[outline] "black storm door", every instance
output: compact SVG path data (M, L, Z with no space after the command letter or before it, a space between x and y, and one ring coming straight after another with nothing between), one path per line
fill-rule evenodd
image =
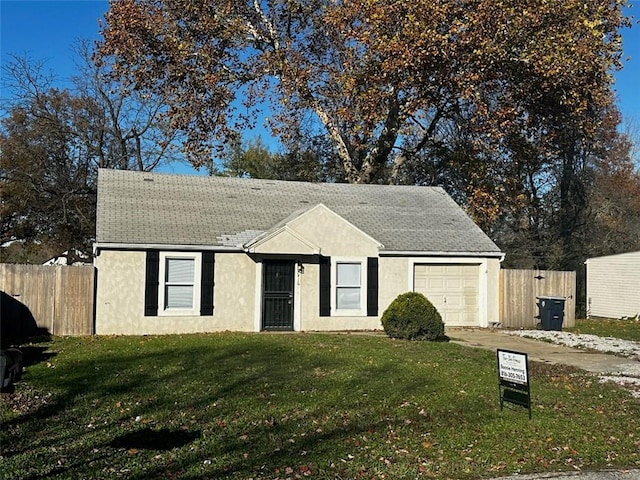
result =
M263 261L263 293L262 326L263 330L293 330L294 276L294 272L295 262L286 260L282 261Z

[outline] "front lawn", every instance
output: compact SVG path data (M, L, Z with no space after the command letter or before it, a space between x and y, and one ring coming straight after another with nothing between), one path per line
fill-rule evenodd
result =
M39 351L37 344L26 350L29 355L40 353L40 360L28 368L14 395L2 394L1 477L6 479L31 478L170 478L189 479L212 478L323 478L328 479L479 478L531 471L589 469L612 466L640 466L640 402L612 384L600 384L595 378L566 367L531 364L533 415L531 422L524 409L499 409L495 353L452 344L396 341L380 336L313 334L222 334L181 336L57 338L48 345L49 353Z
M569 328L565 328L566 331L578 334L591 334L603 337L610 337L634 341L640 341L640 321L634 320L600 319L582 319L577 321L575 327Z

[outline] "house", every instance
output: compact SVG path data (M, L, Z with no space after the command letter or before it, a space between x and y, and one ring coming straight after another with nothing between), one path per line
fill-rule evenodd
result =
M307 331L364 330L381 329L381 314L396 296L412 289L424 293L439 310L447 326L485 326L498 320L498 278L502 252L440 187L327 184L102 170L98 171L97 225L94 264L97 270L96 303L96 334L148 334L202 332L227 330L246 331L280 330Z
M41 264L47 266L63 266L72 265L76 266L85 265L91 265L91 260L88 255L76 249L67 250L59 255L50 258Z
M640 251L627 253L590 258L586 260L587 306L588 317L617 318L640 316Z

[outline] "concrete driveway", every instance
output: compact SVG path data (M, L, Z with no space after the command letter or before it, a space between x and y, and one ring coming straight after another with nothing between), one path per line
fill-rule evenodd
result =
M528 354L529 360L557 364L569 365L595 373L619 373L628 372L630 367L637 369L638 362L612 355L587 351L507 334L498 329L466 328L447 328L446 333L452 341L466 346L486 349L495 351L497 349L508 349Z

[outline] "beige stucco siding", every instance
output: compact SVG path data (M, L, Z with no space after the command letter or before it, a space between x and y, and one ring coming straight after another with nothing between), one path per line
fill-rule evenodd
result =
M254 311L256 303L256 296L260 298L261 292L253 288L256 277L256 263L247 255L243 253L217 253L215 259L214 316L215 321L214 330L225 330L254 331Z
M314 209L308 213L288 223L288 227L313 244L321 247L321 254L325 256L343 256L360 257L377 256L379 244L376 240L367 235L325 207Z
M250 252L260 254L280 254L289 253L309 255L317 254L320 248L310 243L299 234L288 227L281 230L274 235L260 242L254 247L250 249Z
M305 267L304 274L299 276L300 294L300 322L298 330L309 331L331 331L354 330L372 330L381 329L379 317L355 316L319 316L319 265L311 264ZM365 262L367 258L362 258Z
M255 291L252 287L255 283L255 264L248 255L231 253L217 254L215 260L214 316L144 316L144 294L146 253L142 251L116 251L102 250L94 261L97 271L96 314L96 334L153 334L206 332L226 330L254 331L254 322Z
M103 251L93 260L97 273L96 308L96 334L138 334L145 333L138 330L139 320L143 313L144 292L145 252Z
M256 246L254 252L261 253L302 254L319 253L324 256L331 257L334 265L338 261L358 262L362 265L363 277L366 278L367 257L377 257L380 243L361 231L324 206L318 205L302 215L288 222L285 229ZM303 273L296 273L294 305L294 330L312 331L355 330L368 330L381 328L379 317L369 317L363 314L319 316L319 266L315 263L305 263ZM361 293L363 309L366 305L366 284L363 280ZM256 328L260 329L260 302L256 303ZM261 286L258 278L255 289L260 292ZM300 239L299 244L292 239Z
M242 331L259 331L261 327L262 272L261 263L245 253L215 253L214 316L144 316L144 293L146 252L139 251L102 250L94 261L98 273L96 299L96 334L150 334L206 332L227 330ZM294 329L300 331L368 330L381 329L381 316L390 303L400 294L414 289L414 265L440 263L468 263L478 266L479 283L478 304L478 326L485 326L498 320L498 287L499 263L498 259L382 256L379 260L378 316L370 317L366 313L343 315L319 316L319 267L317 263L304 263L304 271L296 272L294 306ZM331 251L331 264L345 258L360 262L365 270L368 257L376 256L373 241L355 229L344 232L345 228L331 238L341 236L352 249L348 251L329 238L323 245L323 252ZM362 304L366 306L366 281L362 286ZM315 236L312 225L308 225L307 236Z
M409 268L409 259L406 257L380 257L379 262L379 313L381 317L385 310L396 297L401 294L412 290L412 284L407 273Z
M318 265L308 265L299 279L300 305L300 322L297 329L304 330L358 330L381 329L381 316L389 305L398 295L414 289L414 266L418 264L461 264L476 265L478 274L478 321L476 326L486 327L492 322L497 322L499 309L498 287L500 263L498 259L467 257L460 258L426 257L379 257L379 308L377 317L359 316L340 316L320 317L318 313L319 307L318 290L319 272Z

